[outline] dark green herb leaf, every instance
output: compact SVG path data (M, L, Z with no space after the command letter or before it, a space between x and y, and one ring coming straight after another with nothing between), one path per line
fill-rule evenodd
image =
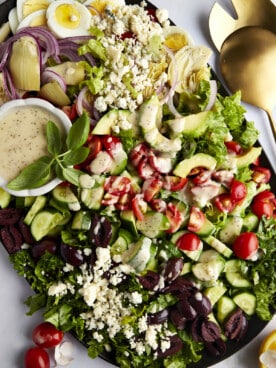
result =
M62 170L62 180L65 180L73 184L74 185L78 186L79 184L79 177L82 173L81 171L71 168L67 168L63 167Z
M89 134L90 128L90 123L88 115L84 112L73 124L68 133L66 141L67 146L68 150L75 150L83 145L87 140Z
M88 156L89 152L89 148L87 147L79 147L78 149L71 151L67 151L69 152L65 154L62 160L62 163L66 166L76 165L82 163Z
M62 142L59 128L58 128L54 122L50 121L47 124L46 128L47 142L47 146L49 153L50 153L55 156L56 155L60 153L62 148Z
M50 180L51 176L51 166L52 158L48 156L43 156L22 170L20 174L14 179L9 182L7 186L9 189L16 190L31 189L39 187L45 184Z

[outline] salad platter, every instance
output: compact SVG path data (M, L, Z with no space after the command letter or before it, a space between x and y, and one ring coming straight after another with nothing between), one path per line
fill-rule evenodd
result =
M133 7L138 20L131 30L122 28L121 4L114 13L109 8L98 17L108 25L101 27L98 20L93 27L93 48L87 41L87 35L77 35L82 55L90 54L94 57L77 59L86 67L85 74L93 73L93 80L86 83L82 80L67 93L68 102L58 104L73 122L66 141L68 151L59 153L62 171L51 166L51 174L57 176L63 183L50 192L39 195L20 196L20 189L38 189L45 180L33 170L31 183L25 178L12 181L6 186L0 214L1 239L17 272L27 280L36 293L27 302L31 314L40 308L44 308L44 318L63 331L69 331L86 346L91 359L99 356L111 363L123 367L208 367L232 355L253 339L273 316L275 305L275 203L276 179L270 164L258 142L258 133L253 124L245 119L239 95L227 96L218 79L208 66L209 49L195 45L188 33L170 24L165 10L157 9L149 3L139 4L129 0L126 12ZM105 50L113 61L121 56L131 59L128 49L130 45L137 53L135 62L142 69L152 68L152 79L136 85L132 74L121 75L128 98L111 98L107 91L119 84L113 68L107 77L114 79L111 87L106 80L101 90L102 69L98 68L106 57ZM0 22L4 23L15 2L9 1L1 5ZM201 57L195 70L193 64L187 78L185 59L189 51L187 63L198 52ZM153 35L145 42L139 27L146 20ZM46 61L47 67L54 67L62 61L53 53ZM116 32L121 37L111 38L101 45L102 32ZM66 160L66 154L81 147L85 159L76 159L80 151ZM21 229L21 241L18 246L10 226ZM88 107L87 90L94 91L93 109ZM67 54L68 42L63 50L65 59L73 60L73 53ZM48 145L53 153L56 148L56 138L50 144L48 135ZM151 49L145 52L137 47L140 42ZM113 46L125 48L119 56ZM31 35L24 27L22 37ZM63 36L59 33L58 40L73 36ZM183 83L179 83L179 69ZM48 129L55 136L54 127ZM177 34L181 47L175 40ZM135 77L144 78L136 72ZM120 68L128 66L126 61Z

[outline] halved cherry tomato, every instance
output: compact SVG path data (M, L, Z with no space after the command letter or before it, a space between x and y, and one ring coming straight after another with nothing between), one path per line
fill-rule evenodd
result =
M193 251L198 250L202 242L201 240L196 234L188 232L180 236L177 241L176 244L177 247L182 250Z
M34 328L32 335L32 338L35 344L42 348L50 348L56 346L61 343L62 339L63 339L64 333L56 328L54 325L49 322L43 322Z
M194 206L192 206L190 212L190 216L187 227L189 231L194 232L195 232L199 231L204 224L206 219L204 214L198 207Z
M153 198L150 202L150 207L154 210L158 212L162 212L161 213L165 212L166 208L167 208L167 204L163 199L159 198Z
M199 185L204 183L211 178L211 174L212 174L210 170L207 170L203 168L201 168L201 170L192 178L192 182L196 185Z
M253 213L260 219L264 216L267 218L271 218L273 216L275 208L275 194L268 190L264 190L256 195L253 200L251 207Z
M236 203L234 204L240 203L243 201L247 194L247 190L246 185L242 182L234 179L232 182L230 190L230 195L232 202Z
M78 114L77 112L76 103L72 104L74 105L68 106L63 106L62 109L69 118L71 120L75 120L73 119L77 118Z
M253 167L252 168L253 172L252 177L253 181L258 184L267 183L270 181L271 175L271 171L267 168L266 168L259 166L255 166Z
M255 233L249 232L244 232L246 233L241 233L236 239L233 244L233 250L236 256L242 259L248 259L250 258L257 252L259 245L258 239Z
M162 181L158 179L153 177L154 178L149 178L144 181L143 185L142 190L144 197L145 201L150 202L154 197L159 192L162 187L163 183Z
M40 347L34 347L29 349L28 349L25 354L24 361L24 367L27 368L50 368L50 361L48 353L42 348Z
M117 137L109 135L105 135L101 137L101 141L106 151L113 157L113 152L117 150L118 145L121 145L121 140Z
M189 179L171 175L166 175L164 179L164 183L163 185L164 189L172 191L179 191L184 188Z
M128 177L120 176L109 176L105 181L104 186L104 190L109 193L113 195L117 195L120 196L129 192L133 190L132 189L131 181Z
M132 164L135 168L140 164L141 160L148 156L149 154L149 147L144 143L139 143L130 153L130 160Z
M89 162L95 158L97 154L101 151L102 147L102 143L100 137L96 135L90 135L88 138L86 145L89 148L90 152L87 159Z
M268 190L265 190L259 193L254 197L254 201L264 201L269 202L274 200L275 198L275 194L272 192Z
M141 194L137 194L132 200L132 209L136 218L140 221L144 219L144 213L143 208L146 207L146 203L141 196Z
M149 163L149 162L148 158L144 157L145 158L142 158L137 167L137 171L139 176L143 179L147 179L150 178L155 177L157 173L156 172Z
M165 212L165 214L169 221L170 225L169 229L166 231L169 233L174 233L179 229L183 222L183 216L181 212L178 209L176 205L172 203L168 203Z
M242 152L243 151L242 148L239 143L238 143L234 141L228 141L224 142L225 145L228 151L228 152L233 153L237 155L240 155Z
M159 154L156 154L155 151L151 150L150 149L149 156L149 162L152 167L158 172L164 174L168 174L172 169L172 161L171 157L167 156L163 156Z
M233 202L230 194L228 193L222 193L215 197L214 202L215 205L220 212L227 213L231 212L234 208L235 207L235 203Z

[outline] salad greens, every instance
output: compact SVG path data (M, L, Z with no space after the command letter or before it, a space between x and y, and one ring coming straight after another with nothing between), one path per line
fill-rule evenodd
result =
M45 195L24 198L13 196L0 200L0 235L16 271L27 280L35 293L26 300L31 315L41 308L45 319L64 331L70 331L87 346L88 355L93 358L103 354L123 368L184 368L193 363L199 364L204 354L212 354L215 358L225 356L228 341L241 343L253 315L266 322L271 319L276 307L275 289L276 206L270 183L271 173L261 163L261 148L257 146L258 132L252 122L245 121L240 92L227 97L219 92L213 95L210 70L205 61L198 70L193 68L195 61L191 59L189 67L164 45L163 30L168 27L168 20L161 11L152 12L144 2L139 6L121 6L113 13L108 7L101 17L96 16L89 41L85 38L78 46L78 56L92 55L95 63L80 60L86 71L86 78L67 89L74 106L76 94L82 93L84 114L72 118L73 123L64 143L55 124L49 121L46 134L49 154L26 168L8 187L15 190L38 187L55 175L64 182ZM176 92L178 70L182 69L188 87L186 91ZM189 52L198 48L188 43L179 49ZM174 71L168 80L168 67ZM58 62L50 57L48 65Z

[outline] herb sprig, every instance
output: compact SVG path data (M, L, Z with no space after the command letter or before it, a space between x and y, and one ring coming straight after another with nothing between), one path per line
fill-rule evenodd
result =
M81 163L87 158L89 152L89 148L83 146L87 140L90 129L90 123L88 115L84 112L72 125L67 135L65 143L66 147L64 152L63 149L63 143L61 134L59 129L55 123L51 121L48 122L46 126L46 134L48 155L41 157L34 162L23 169L19 175L8 183L7 187L13 190L20 190L37 188L45 184L55 177L59 178L63 181L67 181L77 186L79 185L79 177L83 172L72 167Z

